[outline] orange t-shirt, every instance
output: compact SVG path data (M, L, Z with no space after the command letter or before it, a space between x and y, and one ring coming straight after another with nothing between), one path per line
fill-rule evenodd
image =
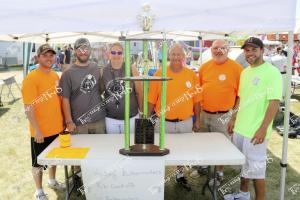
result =
M23 101L25 105L31 105L28 109L34 109L35 116L39 127L44 137L47 137L55 135L63 131L63 117L61 107L61 98L57 94L59 91L58 87L59 78L57 74L52 71L48 74L44 72L37 68L28 74L23 81L22 86L22 91ZM34 137L35 135L35 131L30 123L30 128L31 136Z
M203 90L201 94L201 109L212 112L222 111L226 111L232 109L235 104L235 101L238 93L238 89L240 77L243 67L235 61L228 59L224 64L218 65L212 60L205 63L200 67L199 72L199 76L200 84Z
M193 107L194 103L200 102L200 97L201 89L199 85L199 80L195 73L191 70L185 67L179 73L175 73L167 66L167 76L173 79L165 82L167 86L166 93L166 111L165 115L166 119L179 119L183 120L188 118L192 116L194 112L193 111ZM148 102L155 105L155 110L158 116L160 116L161 100L162 92L161 88L162 82L160 81L151 81L150 84L149 91ZM153 76L162 76L162 71L160 68Z

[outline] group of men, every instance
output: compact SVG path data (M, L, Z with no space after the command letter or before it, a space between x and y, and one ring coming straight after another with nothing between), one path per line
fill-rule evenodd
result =
M32 171L36 186L35 199L49 199L42 188L42 177L43 167L37 163L37 157L57 136L65 130L69 131L73 134L89 134L120 133L124 133L124 121L121 116L124 116L124 82L120 81L116 81L116 78L124 76L123 49L122 45L118 43L112 43L109 54L110 63L101 71L95 63L89 61L91 53L91 46L89 41L85 38L79 38L74 45L74 55L77 59L67 70L63 72L61 78L51 69L53 63L55 62L56 54L55 50L47 44L41 45L37 52L37 56L39 67L28 74L25 78L22 84L22 92L23 100L27 117L30 123L32 164ZM131 100L131 124L134 125L134 119L138 116L140 107L142 100L142 88L139 82L131 85L132 89L130 94ZM62 190L66 187L55 179L55 167L50 166L49 169L49 179L48 184L50 188ZM132 75L137 76L138 74L136 67L132 66Z
M246 158L246 162L242 167L240 192L226 195L224 199L251 199L248 187L249 180L253 179L255 184L256 200L264 199L265 191L266 152L267 143L272 130L272 121L277 111L281 97L281 75L277 69L263 60L264 45L260 39L251 37L242 46L246 59L250 66L243 70L242 66L228 58L229 47L224 40L217 40L213 42L211 49L212 59L200 67L198 78L195 72L185 66L185 53L183 47L177 43L169 49L169 58L170 62L167 68L167 74L172 80L167 82L165 121L165 133L214 132L222 133L239 148ZM124 101L122 95L115 95L121 93L125 83L115 81L117 77L124 77L123 47L119 44L113 44L110 49L110 64L101 70L89 60L91 48L88 39L81 38L76 41L74 47L75 63L63 73L61 79L50 69L55 57L55 51L48 45L42 45L38 51L39 68L33 71L24 79L22 88L23 98L27 115L30 122L33 172L37 190L35 194L36 199L47 199L41 185L42 173L37 162L37 156L66 128L75 134L123 133L124 120ZM149 89L148 108L150 117L155 116L160 117L161 82L151 82ZM131 84L131 107L130 116L132 121L138 116L138 110L142 111L142 87L138 84ZM53 188L64 188L55 179L55 167L51 167L49 171L49 185ZM183 173L183 167L178 166L176 177L177 182L190 189L186 178ZM56 89L60 93L46 100L36 102L49 88ZM217 166L218 179L222 181L224 166ZM131 69L133 77L139 75L136 69L133 65ZM111 96L122 96L111 101L105 101ZM159 130L159 120L155 121L155 131ZM154 75L160 77L162 72L160 68Z

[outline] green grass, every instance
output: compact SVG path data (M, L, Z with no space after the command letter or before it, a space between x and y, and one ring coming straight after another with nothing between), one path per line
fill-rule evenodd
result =
M6 69L4 66L0 66L0 72L15 71L22 71L23 70L23 66L18 65L14 65L12 66L8 66Z
M28 122L25 116L21 99L10 103L11 98L6 97L2 99L4 102L4 107L0 108L0 132L1 136L0 145L0 167L0 199L9 200L18 200L31 199L35 190L34 184L31 173L30 138L28 128ZM272 160L267 169L267 177L266 181L267 185L267 200L274 200L279 199L280 173L280 161L282 145L282 138L274 131L269 143L268 150L269 156ZM167 167L166 171L166 175L172 178L165 184L165 200L176 200L211 199L207 190L206 196L201 196L201 189L205 180L203 177L195 179L188 176L187 177L192 186L193 190L189 192L178 186L175 182L174 170L176 170L176 167ZM300 184L300 139L289 139L288 154L288 160L289 166L287 171L286 188L286 200L293 200L299 199L300 191L296 196L287 190L295 184ZM240 173L237 168L226 167L225 172L226 178L223 183L223 185ZM64 199L64 193L56 192L46 187L45 189L51 199ZM294 101L291 105L293 112L300 114L300 103ZM57 168L57 177L59 181L64 181L63 170L62 166ZM22 95L14 87L14 94L19 97ZM232 190L238 190L239 184L237 183L232 186ZM48 174L44 173L44 186L46 183ZM251 193L253 198L253 188L251 185ZM186 171L187 176L192 170ZM74 196L72 199L79 199Z
M282 137L280 136L274 131L269 143L268 149L268 153L269 163L267 166L267 170L266 187L267 191L266 196L266 200L274 200L279 199L280 187L280 162L282 143ZM177 186L174 175L165 187L165 199L170 200L192 200L201 199L201 200L212 199L208 195L204 197L201 194L201 190L205 180L205 177L195 179L188 176L192 170L186 171L188 179L192 186L193 191L189 192ZM286 187L286 194L285 199L290 200L295 200L299 199L300 193L294 196L291 191L287 190L296 184L300 184L300 141L299 139L289 139L288 156L288 162L289 166L287 170ZM239 170L234 167L229 166L225 168L225 180L222 182L221 186L225 185L224 187L225 189L227 184L239 174ZM239 182L236 183L227 187L234 191L238 191L239 187ZM173 174L177 167L168 167L166 171L166 175ZM251 191L252 199L254 199L254 189L252 183L250 189ZM221 199L222 195L221 191L218 192L220 199ZM208 194L208 190L206 193Z

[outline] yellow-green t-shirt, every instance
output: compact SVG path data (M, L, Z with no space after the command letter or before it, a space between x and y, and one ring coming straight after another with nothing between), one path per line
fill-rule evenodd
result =
M238 94L240 98L240 105L235 124L234 132L244 136L248 138L252 138L262 123L270 100L281 100L282 96L282 78L280 73L278 69L267 62L266 62L261 65L256 67L252 67L250 66L243 70L241 74L239 90ZM266 139L269 138L272 131L272 127L273 121L272 121L269 126L267 130Z

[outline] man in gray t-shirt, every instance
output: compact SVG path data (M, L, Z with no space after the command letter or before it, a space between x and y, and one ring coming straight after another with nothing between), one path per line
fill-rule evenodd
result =
M100 89L102 82L100 75L100 71L94 63L89 62L89 58L91 53L91 47L89 41L84 38L80 38L75 43L74 48L74 53L77 61L67 70L62 75L60 82L60 86L62 90L61 95L63 98L63 110L66 124L69 131L74 133L93 134L105 133L105 110L100 97Z

